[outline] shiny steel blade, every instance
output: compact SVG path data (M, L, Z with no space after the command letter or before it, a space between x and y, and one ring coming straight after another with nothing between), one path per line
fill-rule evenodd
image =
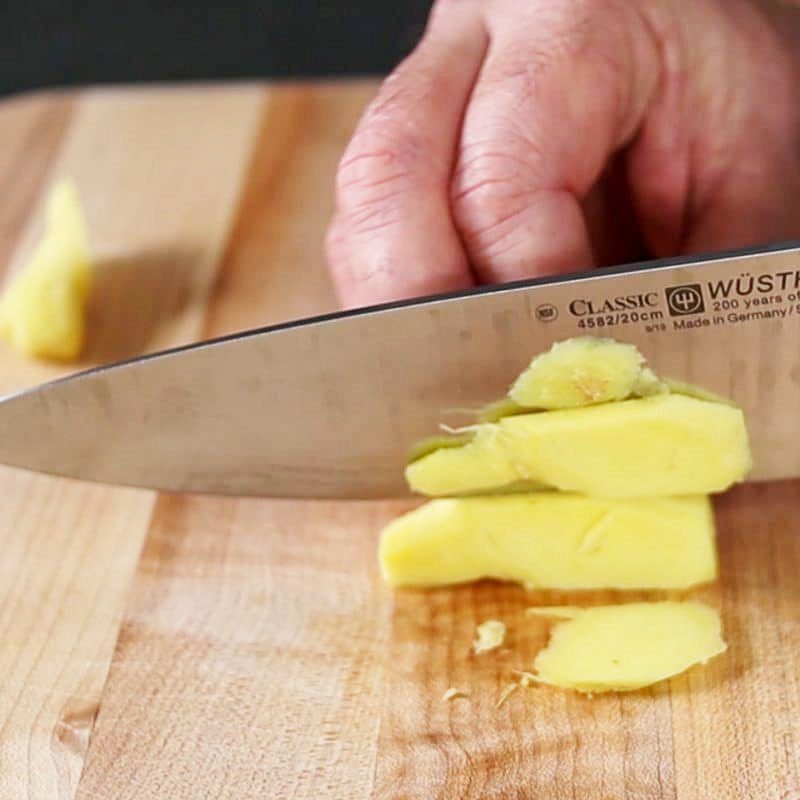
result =
M439 424L460 425L471 418L467 411L499 397L532 356L560 339L581 334L610 336L638 344L658 373L696 383L735 399L747 412L756 462L755 479L800 476L800 243L766 250L720 254L703 259L651 263L552 280L536 281L326 316L237 335L83 373L3 400L0 404L0 461L24 468L83 479L179 491L295 497L368 498L406 493L402 473L410 445L436 432Z

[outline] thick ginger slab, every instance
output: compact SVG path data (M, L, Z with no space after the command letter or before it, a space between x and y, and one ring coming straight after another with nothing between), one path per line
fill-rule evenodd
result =
M522 582L533 588L568 589L680 589L713 580L717 574L714 521L710 503L706 497L665 498L648 500L607 500L550 492L532 494L434 500L390 522L381 535L379 557L384 578L393 586L436 586L489 578Z
M677 394L660 394L649 397L563 410L514 415L477 426L471 441L456 446L436 450L408 464L405 475L412 490L431 496L486 492L520 481L532 481L559 490L610 498L660 497L721 492L743 479L752 465L744 416L738 407Z

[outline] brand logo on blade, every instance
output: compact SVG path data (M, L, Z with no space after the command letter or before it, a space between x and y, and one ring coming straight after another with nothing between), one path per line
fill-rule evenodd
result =
M537 320L544 323L555 321L558 317L558 309L553 304L544 304L537 306L535 312Z
M671 316L681 316L702 313L706 310L702 288L700 284L688 284L686 285L671 287L665 290L668 308Z

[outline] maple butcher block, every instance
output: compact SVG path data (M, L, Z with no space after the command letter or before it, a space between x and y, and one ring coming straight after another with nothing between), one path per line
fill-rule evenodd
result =
M546 687L521 689L496 706L515 669L529 669L547 628L525 616L525 607L563 601L565 596L487 582L453 589L391 593L380 581L376 557L377 532L413 501L309 502L182 496L85 484L0 468L0 797L6 800L260 799L524 800L793 800L800 790L800 482L743 486L717 501L721 580L688 595L721 609L728 651L704 666L640 692L587 697ZM98 267L84 366L336 308L322 253L335 165L375 82L97 89L10 98L0 104L0 265L12 270L21 264L40 230L41 207L52 179L70 176L79 186ZM0 347L0 391L10 391L65 374L65 368L26 361ZM504 648L477 656L470 652L476 625L488 619L503 620L509 631ZM593 592L584 601L619 601L622 593ZM441 699L450 686L468 691L468 698Z

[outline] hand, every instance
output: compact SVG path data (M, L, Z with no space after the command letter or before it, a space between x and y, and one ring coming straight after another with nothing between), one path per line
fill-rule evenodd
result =
M800 237L800 11L755 0L438 0L420 45L388 78L361 121L338 169L337 210L327 240L331 269L342 303L353 306L618 262L650 254L661 257Z

